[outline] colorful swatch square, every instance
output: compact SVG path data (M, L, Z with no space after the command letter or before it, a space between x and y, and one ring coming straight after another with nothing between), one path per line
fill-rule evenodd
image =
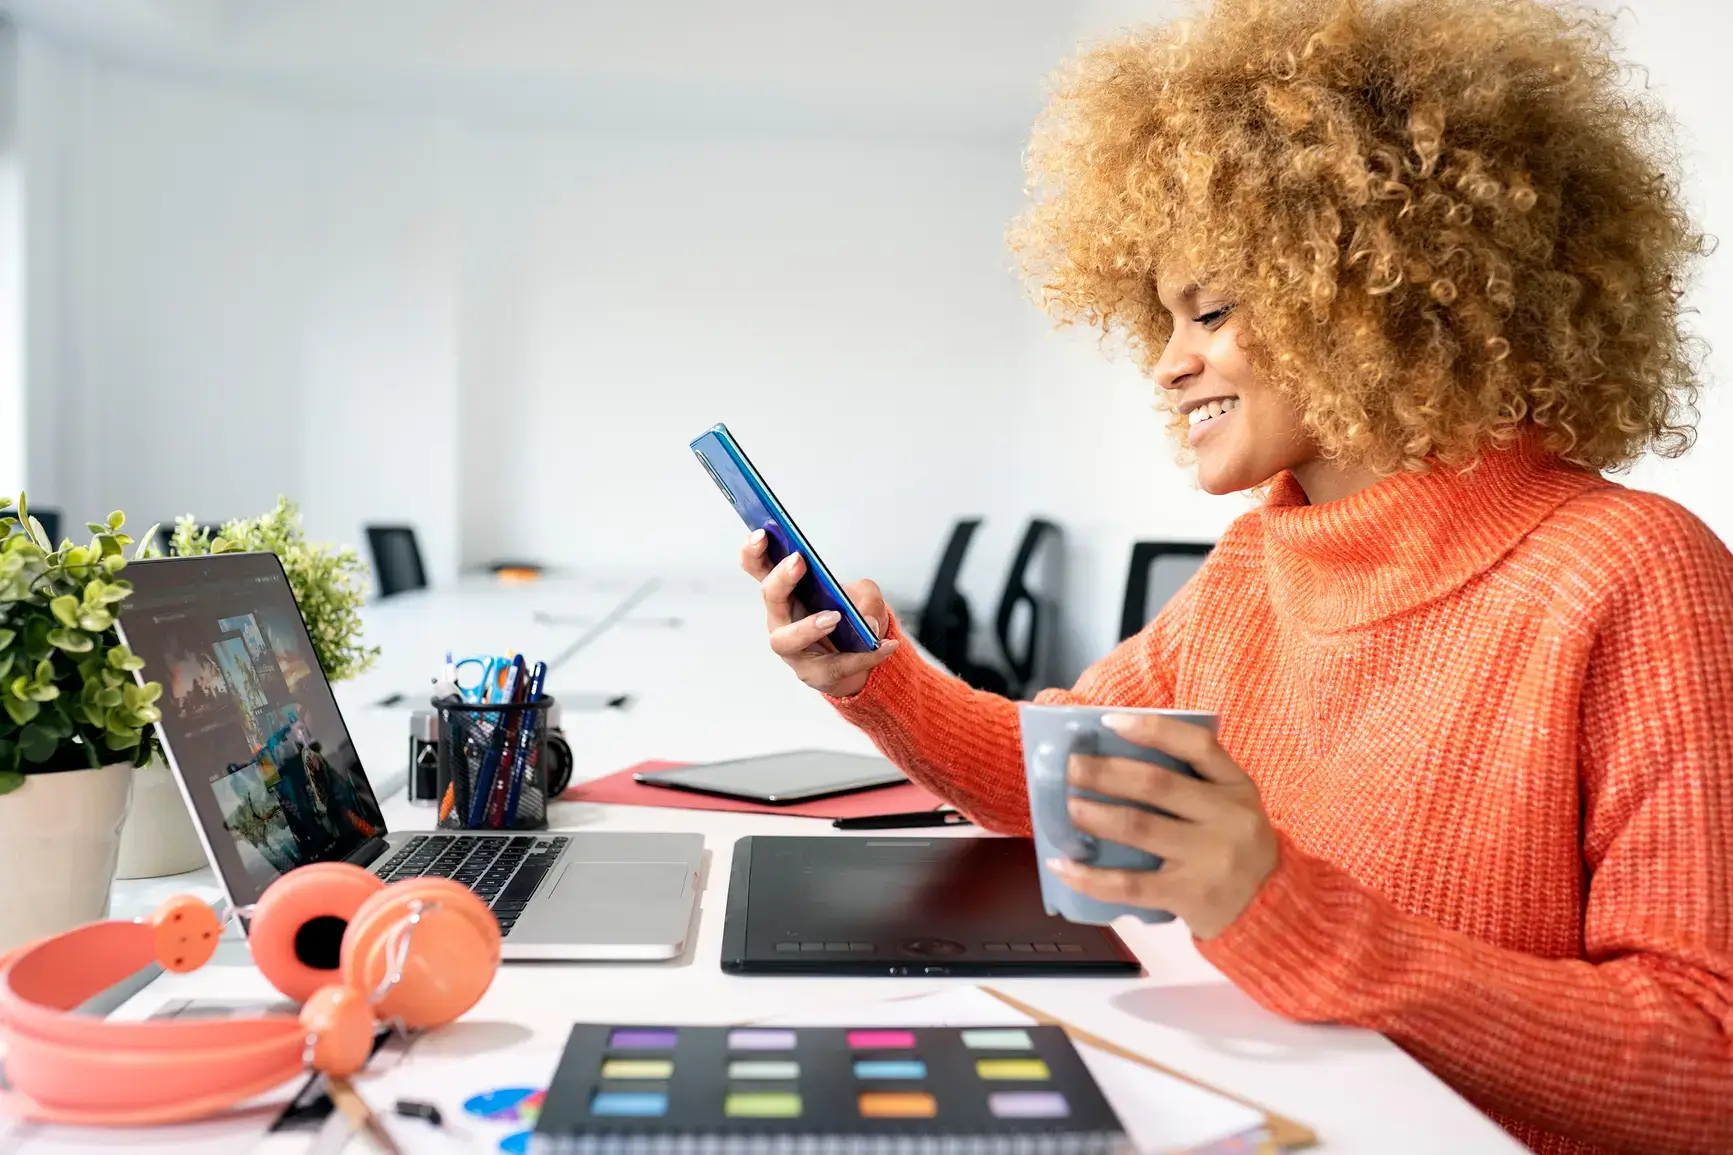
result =
M733 1051L785 1051L797 1049L797 1032L790 1030L749 1029L731 1030L728 1037L728 1048Z
M854 1050L909 1050L917 1046L913 1032L905 1030L852 1030L847 1033L847 1045Z
M926 1092L864 1092L858 1096L858 1107L860 1115L865 1118L935 1118L939 1110L934 1096Z
M797 1118L802 1112L802 1101L798 1094L787 1092L732 1092L727 1095L724 1102L724 1114L729 1117L774 1118Z
M854 1064L854 1076L860 1080L920 1080L926 1078L927 1071L926 1064L920 1060L857 1060Z
M1069 1117L1069 1104L1061 1093L1054 1091L1035 1092L997 1092L989 1095L989 1109L996 1118L1007 1119L1052 1119Z
M641 1029L623 1028L613 1030L610 1035L609 1048L615 1050L673 1050L677 1042L679 1032L669 1029Z
M637 1059L613 1058L605 1061L601 1068L601 1078L608 1080L665 1080L672 1077L674 1069L673 1061L665 1059Z
M730 1080L795 1080L799 1078L800 1066L798 1062L789 1060L735 1060L728 1065L727 1076Z
M961 1031L961 1039L965 1047L972 1050L1010 1050L1029 1051L1035 1049L1028 1031L1020 1029L974 1029Z
M984 1081L1046 1081L1051 1077L1046 1062L1033 1058L1013 1059L983 1059L976 1062L977 1075Z
M664 1115L667 1110L668 1096L661 1092L635 1092L601 1091L593 1096L590 1106L590 1113L594 1116L623 1117L656 1117Z

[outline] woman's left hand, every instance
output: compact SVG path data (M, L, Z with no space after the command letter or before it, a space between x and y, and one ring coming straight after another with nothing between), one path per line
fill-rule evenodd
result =
M1184 920L1197 939L1211 939L1226 929L1249 905L1278 862L1278 838L1261 805L1256 786L1204 727L1161 715L1110 715L1102 722L1127 741L1159 750L1195 768L1202 781L1158 765L1129 759L1073 756L1068 771L1072 787L1161 808L1175 817L1166 817L1130 807L1072 798L1069 803L1073 824L1090 835L1142 849L1165 860L1158 871L1103 870L1060 859L1048 864L1068 886L1085 895L1108 902L1169 911Z

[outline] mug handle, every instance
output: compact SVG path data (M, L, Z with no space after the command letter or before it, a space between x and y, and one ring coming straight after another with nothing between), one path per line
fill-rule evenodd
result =
M1098 855L1099 845L1096 839L1075 827L1070 818L1068 806L1070 790L1067 778L1068 761L1082 728L1075 723L1067 722L1065 729L1070 739L1061 747L1049 742L1038 743L1035 752L1035 771L1046 787L1035 792L1034 806L1043 832L1058 851L1067 858L1083 863L1092 863Z

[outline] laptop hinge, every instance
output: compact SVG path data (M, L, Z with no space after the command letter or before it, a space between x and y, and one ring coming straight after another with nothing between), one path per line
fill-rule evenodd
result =
M375 835L353 851L346 857L345 861L358 865L367 866L380 857L389 847L388 841L381 837Z

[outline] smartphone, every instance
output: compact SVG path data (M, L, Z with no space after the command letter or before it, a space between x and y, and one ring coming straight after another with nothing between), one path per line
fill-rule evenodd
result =
M800 553L807 564L794 592L801 608L810 614L832 609L842 618L829 637L841 652L865 652L878 649L880 643L869 623L857 610L725 426L720 423L691 442L690 447L715 484L750 530L765 530L770 561L774 565L791 553Z

